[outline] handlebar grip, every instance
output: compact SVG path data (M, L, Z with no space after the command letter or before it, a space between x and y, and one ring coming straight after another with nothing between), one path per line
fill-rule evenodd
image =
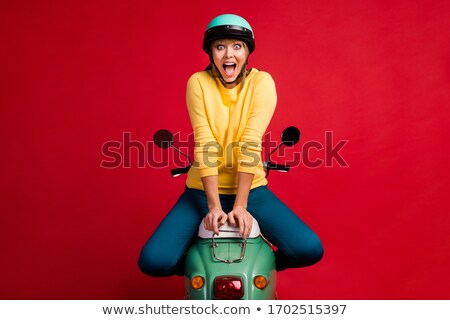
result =
M290 168L289 165L282 165L269 162L268 164L267 162L267 169L280 171L283 172L288 172Z
M171 171L170 171L172 176L175 177L179 176L188 172L191 166L190 165L182 168L179 168L171 169Z

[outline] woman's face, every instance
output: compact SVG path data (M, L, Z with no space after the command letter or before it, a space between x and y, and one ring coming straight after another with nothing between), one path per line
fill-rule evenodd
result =
M247 60L248 54L248 50L244 42L239 40L231 39L221 39L213 42L212 46L212 50L213 60L218 70L221 74L223 78L226 82L232 82L236 80L245 64Z

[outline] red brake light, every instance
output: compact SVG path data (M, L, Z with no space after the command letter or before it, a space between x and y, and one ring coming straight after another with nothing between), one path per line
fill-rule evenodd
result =
M214 281L213 292L214 290L214 296L219 299L239 299L243 297L244 293L243 282L241 277L223 276L219 277L216 277Z

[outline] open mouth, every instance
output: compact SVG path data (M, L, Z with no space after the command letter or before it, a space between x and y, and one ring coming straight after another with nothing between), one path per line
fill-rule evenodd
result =
M236 64L234 63L224 63L223 66L224 72L226 76L232 76L234 73L236 68Z

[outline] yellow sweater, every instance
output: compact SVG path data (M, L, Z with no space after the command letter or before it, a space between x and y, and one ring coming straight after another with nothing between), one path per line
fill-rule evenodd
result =
M189 114L195 137L194 162L188 173L186 184L190 188L203 190L202 177L214 175L218 175L219 194L235 194L237 190L237 172L244 172L254 174L252 189L267 184L261 158L261 141L275 109L277 99L275 85L270 74L253 68L247 76L242 89L240 84L231 89L225 88L218 78L213 78L208 70L193 74L188 80L186 97Z

